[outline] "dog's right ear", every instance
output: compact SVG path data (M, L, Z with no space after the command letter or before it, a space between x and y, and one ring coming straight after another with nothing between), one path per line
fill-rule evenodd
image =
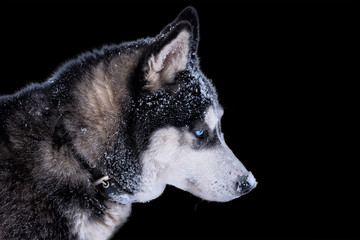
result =
M197 49L198 39L198 20L196 10L190 7L183 10L174 22L165 27L161 33L155 38L155 40L150 47L150 51L146 59L144 68L146 84L145 85L145 89L152 91L157 91L164 85L173 83L175 78L176 73L185 70L191 58L195 58Z

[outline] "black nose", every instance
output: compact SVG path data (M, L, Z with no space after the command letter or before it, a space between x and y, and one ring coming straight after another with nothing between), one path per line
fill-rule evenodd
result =
M245 177L241 177L237 183L237 192L238 192L242 195L249 193L252 189L253 188L247 180L247 176Z

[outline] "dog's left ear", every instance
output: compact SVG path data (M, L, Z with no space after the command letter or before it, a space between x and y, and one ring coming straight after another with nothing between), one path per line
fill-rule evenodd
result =
M175 74L186 69L187 65L191 59L196 57L196 54L198 42L198 18L195 8L189 7L182 11L176 19L176 20L163 29L161 33L156 37L154 42L150 48L150 52L144 67L146 83L145 88L152 91L158 90L164 85L173 83L175 78Z

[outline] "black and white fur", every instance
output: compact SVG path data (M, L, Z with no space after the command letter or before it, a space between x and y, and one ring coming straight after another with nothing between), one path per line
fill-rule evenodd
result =
M170 184L207 200L226 202L247 193L257 185L255 178L245 168L225 143L219 123L224 111L219 103L214 86L200 71L197 55L198 38L198 20L196 11L192 8L185 8L175 21L168 25L158 36L118 45L106 46L101 49L84 54L66 63L45 83L32 85L11 96L0 97L0 239L108 239L128 218L132 202L147 202L161 195L166 185Z

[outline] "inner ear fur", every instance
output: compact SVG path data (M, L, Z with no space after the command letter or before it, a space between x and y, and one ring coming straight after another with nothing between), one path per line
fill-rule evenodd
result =
M179 23L168 32L164 33L164 30L157 38L153 45L153 49L146 63L145 70L145 78L147 82L145 86L146 89L153 91L159 90L164 84L170 84L174 82L176 73L185 70L190 57L190 53L192 37L192 28L189 22L184 21Z

